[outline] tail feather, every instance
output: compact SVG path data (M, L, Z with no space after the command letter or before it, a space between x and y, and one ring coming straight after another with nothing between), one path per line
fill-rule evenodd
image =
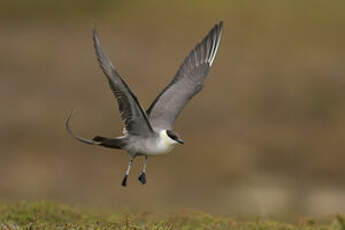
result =
M105 147L112 148L121 149L125 146L125 142L123 138L108 138L100 136L95 136L92 140L101 143L98 145Z
M92 138L92 140L99 142L105 141L107 138L99 136L94 136L96 137Z

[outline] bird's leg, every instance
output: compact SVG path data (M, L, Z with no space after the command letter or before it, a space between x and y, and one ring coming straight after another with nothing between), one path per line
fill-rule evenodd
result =
M129 173L131 169L134 158L132 157L131 156L129 163L128 162L128 167L126 171L126 173L122 181L122 186L124 186L124 188L127 184L127 180Z
M149 156L145 155L144 163L142 172L138 179L139 179L139 180L142 184L146 184L146 176L145 172L146 174L146 169L148 157Z

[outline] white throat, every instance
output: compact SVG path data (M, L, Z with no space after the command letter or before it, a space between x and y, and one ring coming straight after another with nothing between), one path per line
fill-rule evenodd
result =
M144 147L142 148L141 149L142 152L148 155L158 155L167 153L171 151L174 147L177 142L168 136L166 130L163 130L159 132L159 137L156 139L155 139L154 143L151 142L144 145ZM146 149L143 152L142 149Z
M168 136L167 131L168 130L162 130L160 133L160 140L162 143L163 144L167 146L171 146L177 144L178 142Z

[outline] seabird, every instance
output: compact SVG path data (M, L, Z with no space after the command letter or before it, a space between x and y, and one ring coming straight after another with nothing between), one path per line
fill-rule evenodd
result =
M96 30L93 30L93 43L99 65L107 78L111 89L117 101L122 120L125 125L122 136L114 138L109 138L100 136L96 136L92 139L88 139L75 135L69 127L69 124L73 111L66 120L66 128L70 135L79 141L87 144L103 146L103 147L126 150L130 158L126 172L122 182L122 186L126 186L127 182L127 178L131 169L133 161L137 156L144 156L144 164L141 174L138 179L142 184L146 184L146 168L148 157L167 153L173 149L176 144L185 144L176 132L172 131L173 125L177 117L184 107L191 99L195 95L202 89L204 81L213 62L217 53L222 35L223 27L223 21L212 28L204 39L199 43L194 48L185 59L172 81L162 91L153 102L146 112L140 104L137 98L126 83L103 51Z

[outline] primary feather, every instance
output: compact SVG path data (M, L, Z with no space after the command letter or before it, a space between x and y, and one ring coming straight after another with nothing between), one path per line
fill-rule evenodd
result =
M170 83L157 97L147 111L151 124L154 128L163 129L172 129L173 124L177 117L189 100L201 90L205 79L208 73L209 69L212 65L216 56L223 30L223 22L218 23L220 24L215 25L204 39L198 44L195 47L185 59L174 78Z
M142 108L137 99L128 86L125 81L121 78L120 74L116 71L111 62L108 58L104 53L101 46L98 36L94 29L93 34L94 47L96 52L97 58L99 65L103 71L107 78L111 89L116 98L118 103L118 107L127 132L133 135L143 136L152 134L153 130L145 112Z

